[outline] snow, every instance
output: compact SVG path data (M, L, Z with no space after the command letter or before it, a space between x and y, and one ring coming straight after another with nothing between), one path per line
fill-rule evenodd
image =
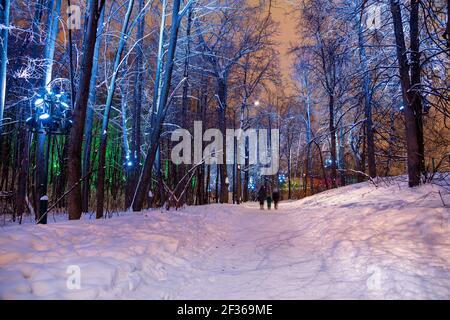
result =
M450 299L450 209L442 204L450 204L449 191L432 184L409 190L403 180L376 187L368 183L354 185L326 192L298 201L281 203L279 211L259 211L257 204L192 207L170 212L150 211L97 221L91 220L57 222L46 226L40 225L7 226L0 229L0 298L7 299L271 299ZM79 289L67 285L73 269L79 268L81 277Z

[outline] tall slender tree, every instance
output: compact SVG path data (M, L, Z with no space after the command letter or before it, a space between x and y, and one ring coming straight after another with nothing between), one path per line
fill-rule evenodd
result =
M89 96L90 81L92 74L93 60L97 35L97 27L101 12L105 4L105 0L89 0L89 16L87 24L87 32L85 36L82 60L82 66L79 83L73 115L73 125L70 132L69 141L70 141L68 153L68 186L71 191L68 195L67 205L69 214L69 219L73 220L80 219L82 212L82 198L80 182L87 177L81 177L81 162L83 135L86 117L86 113Z
M82 208L83 212L89 212L90 184L91 178L88 174L91 167L91 159L92 141L94 118L94 114L97 97L97 82L98 74L99 56L103 35L105 8L103 8L101 12L98 24L97 37L95 45L93 60L92 74L90 82L88 103L85 126L85 145L83 153L82 176L86 177L83 182L82 187L82 199L83 203Z
M132 164L128 169L127 182L127 188L125 202L126 209L131 206L133 195L139 175L141 158L141 125L142 109L143 87L143 75L144 71L143 66L144 42L145 18L146 16L144 11L144 0L139 0L139 15L138 26L136 34L136 39L139 43L136 50L135 72L135 76L133 96L133 115L132 124L131 151L130 159L126 159Z
M404 32L404 27L402 17L402 12L400 4L398 0L390 0L390 7L393 21L398 65L404 106L406 133L409 186L412 187L419 185L421 181L421 171L424 166L423 161L423 138L421 130L422 116L420 95L417 91L417 87L420 83L420 65L418 47L419 42L418 24L419 26L418 6L419 4L417 0L411 0L410 26L411 56L411 60L412 64L409 63L408 54Z
M153 106L153 110L150 136L150 144L134 197L132 207L134 211L138 211L142 210L144 202L150 186L152 170L158 147L162 124L165 118L167 110L167 106L171 85L175 53L177 46L178 34L181 20L186 13L194 1L190 0L180 12L181 0L174 0L173 3L170 33L166 59L164 77L162 81L160 94L158 89L154 94L158 94L157 104ZM158 66L156 72L161 72L162 64L161 58L159 55L157 64ZM162 40L162 36L159 42L161 46Z
M51 84L53 72L54 58L58 29L58 25L61 6L61 0L56 0L56 2L50 0L49 2L48 31L44 53L45 66L42 84L42 88L48 92L52 92ZM35 207L38 208L38 200L47 194L48 172L48 163L49 145L50 141L49 139L46 147L47 136L42 127L42 123L40 123L40 127L37 134L36 153L36 202Z
M368 59L366 51L366 42L363 23L364 11L366 7L366 0L357 0L357 7L360 8L360 13L356 15L357 19L358 46L361 65L363 75L362 86L364 101L364 110L366 119L365 124L365 132L367 139L367 155L369 176L373 178L377 175L375 152L374 130L373 125L372 98L372 94L370 88L370 73L368 63Z
M0 15L0 23L3 27L0 33L1 58L0 65L0 136L2 135L2 131L5 105L6 97L6 81L7 77L8 45L9 32L10 18L10 0L1 0L0 4L1 8ZM0 137L0 150L2 150L2 141Z
M97 199L97 206L96 215L97 219L103 218L104 200L105 168L106 154L108 131L108 127L111 107L113 102L114 92L115 92L117 75L118 74L124 48L127 41L129 29L128 28L129 23L134 4L134 0L129 0L127 11L124 18L119 42L114 61L111 79L108 88L107 98L105 106L101 130L101 134L99 152L99 161L96 199Z

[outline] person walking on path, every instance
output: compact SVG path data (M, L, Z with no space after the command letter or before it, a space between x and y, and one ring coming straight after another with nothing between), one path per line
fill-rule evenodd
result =
M267 202L268 210L271 210L272 201L272 197L269 192L269 195L267 197Z
M274 202L275 211L276 210L278 210L278 205L280 198L280 193L278 188L276 187L275 187L272 194L272 198Z
M263 185L262 185L259 190L258 193L258 198L261 210L264 210L264 203L267 198L267 194L266 187Z

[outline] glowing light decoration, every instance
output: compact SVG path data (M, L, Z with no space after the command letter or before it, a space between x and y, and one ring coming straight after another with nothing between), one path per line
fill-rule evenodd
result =
M280 173L278 176L278 181L281 185L282 184L286 183L286 175L284 173Z
M125 156L125 159L124 166L128 168L130 168L134 167L135 163L132 158L129 152L129 150Z
M59 91L59 89L55 87L55 92L48 88L38 91L31 100L31 116L26 119L26 124L30 129L31 131L52 134L66 134L73 123L72 119L72 112L67 94L63 91Z
M248 185L248 189L252 190L253 192L256 188L256 187L253 177L250 177Z
M39 118L41 120L47 120L51 117L50 116L48 113L44 113L40 115Z
M69 109L69 105L68 104L64 102L59 102L62 104L60 105L67 109Z
M34 105L37 107L39 107L43 105L44 101L44 100L43 98L39 98L35 100Z
M37 144L36 151L36 168L40 170L45 170L49 167L49 163L52 159L50 154L46 155L44 146L48 135L67 134L72 124L72 111L68 103L69 100L66 94L61 90L59 86L48 86L37 91L30 100L30 115L25 122L30 131L38 133L38 141L43 142ZM47 224L46 211L48 206L47 185L47 179L40 179L37 182L42 190L40 195L39 210L39 218L38 223ZM56 175L59 176L59 170L57 170ZM56 164L53 161L53 166Z

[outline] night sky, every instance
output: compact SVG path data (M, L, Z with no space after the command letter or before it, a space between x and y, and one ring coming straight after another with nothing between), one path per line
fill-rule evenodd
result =
M293 11L292 1L286 0L275 0L272 4L272 12L274 20L279 23L278 34L275 39L279 43L278 50L280 54L280 64L282 76L286 86L292 87L291 75L292 65L294 60L293 56L288 54L288 51L291 45L297 41L296 34L297 36L296 26L298 19L298 13Z

